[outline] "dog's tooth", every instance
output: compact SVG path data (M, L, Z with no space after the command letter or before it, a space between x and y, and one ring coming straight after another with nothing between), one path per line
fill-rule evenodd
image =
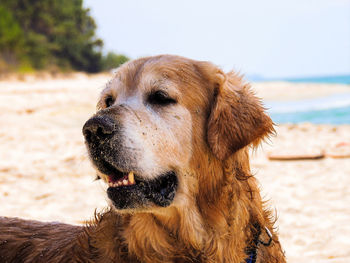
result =
M130 184L134 184L135 182L134 177L134 173L133 172L129 172L128 176L128 180Z
M117 185L120 186L122 185L122 182L120 181L118 181Z
M123 181L123 185L128 185L128 180L124 179Z

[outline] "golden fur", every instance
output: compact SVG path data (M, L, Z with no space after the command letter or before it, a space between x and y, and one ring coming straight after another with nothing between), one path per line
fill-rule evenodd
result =
M114 79L119 81L116 85L112 83L102 94L98 106L100 110L107 112L104 100L107 95L117 96L122 85L127 97L133 92L141 92L141 83L145 83L145 78L160 79L168 84L169 92L177 96L178 106L168 110L173 114L180 106L183 111L177 118L185 119L179 125L190 125L184 133L190 133L189 145L184 142L183 147L188 147L182 157L176 146L183 135L174 125L172 136L168 143L171 158L184 158L174 166L180 163L183 167L176 168L178 172L179 186L173 203L166 207L152 206L148 209L119 211L113 208L96 216L95 220L85 227L29 221L7 218L0 218L0 262L7 262L160 262L219 262L240 263L245 262L249 248L257 251L257 262L285 262L285 258L273 226L274 220L269 210L265 207L260 195L256 180L251 174L248 153L249 147L258 145L263 138L274 132L272 120L265 114L260 102L251 91L249 85L243 83L241 78L234 73L225 74L220 69L208 62L199 62L175 56L164 56L143 58L126 64L119 69ZM160 165L165 166L169 161L163 153L156 155ZM261 243L270 240L265 227L272 232L272 243L266 246ZM144 120L149 118L141 112L134 112ZM157 141L164 142L163 136L159 135ZM102 179L107 180L104 174L100 172Z

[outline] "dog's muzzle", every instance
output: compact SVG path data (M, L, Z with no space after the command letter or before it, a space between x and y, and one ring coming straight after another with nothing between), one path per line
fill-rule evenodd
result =
M122 145L123 139L120 126L113 118L108 115L103 114L94 116L87 121L83 127L83 133L91 160L97 169L105 175L108 184L107 195L117 209L127 209L146 208L153 204L162 207L169 206L174 199L178 183L176 172L171 170L159 174L153 179L147 180L135 172L137 169L135 165L138 156L125 150Z

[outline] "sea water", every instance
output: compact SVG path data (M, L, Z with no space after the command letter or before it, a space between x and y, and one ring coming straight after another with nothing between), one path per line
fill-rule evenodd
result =
M296 78L284 79L284 80L289 82L304 83L319 83L338 84L350 84L350 75L342 75L340 76L326 76L316 77L300 78Z
M278 112L269 113L271 117L276 124L281 123L294 123L309 122L317 124L350 124L350 106L346 106L348 107L333 108L321 110L314 110L295 112L276 113Z
M321 98L309 99L305 100L282 102L271 102L267 101L265 105L271 117L275 123L294 123L309 122L319 124L350 124L350 94L341 94ZM333 83L350 84L350 75L348 76L322 77L316 78L292 79L287 81L293 82L314 83Z

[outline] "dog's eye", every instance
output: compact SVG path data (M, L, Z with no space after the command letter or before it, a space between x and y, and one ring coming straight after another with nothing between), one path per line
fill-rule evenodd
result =
M114 101L114 100L112 96L108 96L107 98L106 96L105 103L105 104L107 108L113 105Z
M176 100L170 97L169 96L166 92L158 90L150 94L147 99L149 103L154 105L165 106L171 104L176 104L177 102Z

